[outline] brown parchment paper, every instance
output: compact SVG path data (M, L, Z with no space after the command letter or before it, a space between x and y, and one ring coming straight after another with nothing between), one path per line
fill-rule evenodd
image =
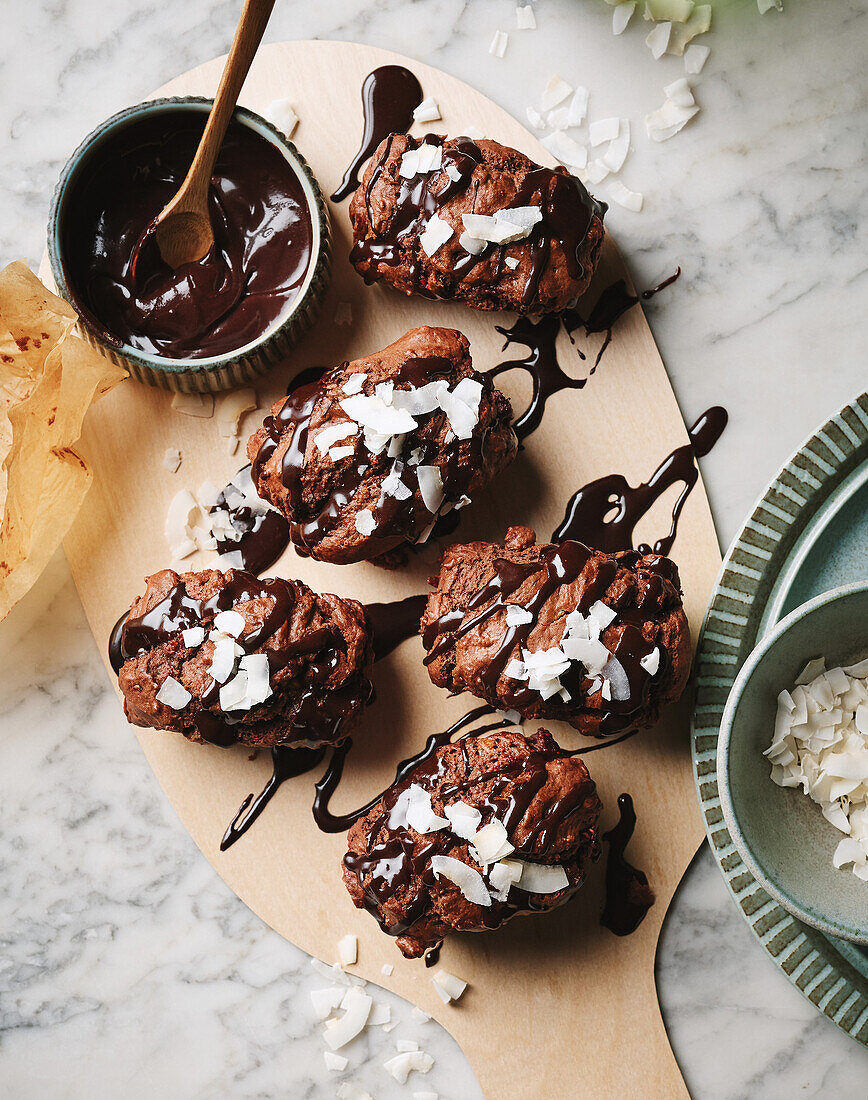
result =
M471 983L458 1005L441 1004L420 961L406 962L368 914L353 908L339 878L344 836L321 835L310 816L314 775L286 783L254 829L224 855L217 848L224 828L247 793L260 789L270 772L266 755L251 763L244 752L189 745L179 736L118 726L118 735L138 739L175 810L216 870L247 904L282 935L329 963L336 961L337 940L349 931L359 936L358 974L405 996L439 1020L461 1042L488 1097L673 1097L687 1095L662 1024L653 978L658 932L673 892L703 835L691 777L686 705L668 712L656 729L588 757L605 806L603 826L614 823L618 793L631 792L640 821L628 855L648 873L658 901L635 935L620 939L601 927L603 860L575 901L550 916L517 920L498 933L451 938L442 950L442 965ZM64 546L91 626L103 654L109 630L149 573L169 563L162 531L167 504L174 492L209 479L222 486L244 459L227 455L215 420L195 420L171 410L169 394L129 383L106 397L88 418L81 446L95 473L95 483ZM647 479L665 455L688 438L665 371L642 312L635 307L618 323L614 340L586 388L557 394L514 466L466 511L457 538L502 538L507 525L526 521L545 539L559 522L570 493L591 479L617 470L633 483ZM548 164L552 160L522 126L479 93L448 75L385 51L343 43L299 42L267 46L260 52L240 99L260 112L275 98L288 97L302 120L294 138L328 195L335 188L361 137L361 80L377 64L406 63L440 105L444 129L456 134L470 124ZM451 304L404 298L383 287L366 288L348 265L349 227L345 203L332 209L336 257L334 281L320 323L258 393L263 408L282 393L291 374L311 364L335 364L389 343L414 324L455 325L468 335L475 364L482 370L521 353L515 346L505 354L494 324L510 323L512 317L479 313ZM430 683L421 663L421 642L413 638L374 668L378 699L366 715L335 803L338 810L360 804L392 779L395 764L475 704L468 696L450 699ZM337 567L297 558L290 549L270 573L297 576L317 589L381 602L424 591L438 552L433 547L398 573L367 565ZM673 553L679 563L692 630L696 634L721 559L701 480L686 503ZM220 58L176 79L157 94L214 94L222 63ZM637 529L645 539L667 530L675 486ZM625 271L611 240L591 296ZM529 397L530 381L511 371L499 380L520 411ZM587 374L593 355L584 364L565 339L562 362L577 375ZM173 476L160 463L167 446L181 448L183 465ZM342 328L331 323L338 301L352 302L353 324ZM548 722L562 744L578 744L574 730ZM396 968L388 980L380 972L385 961ZM244 428L252 430L262 413L249 416ZM582 344L594 354L600 337Z

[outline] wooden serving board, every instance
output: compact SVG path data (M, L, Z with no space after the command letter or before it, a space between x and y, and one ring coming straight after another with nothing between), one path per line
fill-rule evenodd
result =
M219 839L243 798L263 785L270 771L267 753L250 763L246 752L191 745L177 735L133 729L174 808L210 862L241 899L279 933L328 963L335 961L337 940L350 931L360 937L358 974L405 996L439 1020L458 1039L491 1100L518 1097L673 1097L687 1095L662 1023L653 975L658 934L673 892L703 836L691 775L686 705L669 711L656 729L588 757L605 806L603 826L614 824L617 794L627 790L634 798L639 824L627 855L650 876L658 901L636 933L620 939L601 926L604 860L575 900L551 916L521 918L497 933L452 937L442 951L442 965L471 983L459 1004L445 1007L436 996L423 963L406 961L367 913L353 908L340 879L344 836L320 834L311 817L313 775L286 782L259 822L226 854L219 853ZM81 446L95 473L95 483L64 546L91 626L103 654L111 625L142 587L142 577L170 563L162 530L168 501L179 488L226 482L244 460L227 454L215 420L194 420L171 409L171 395L129 381L105 398L88 416ZM509 524L528 523L546 540L556 525L572 492L592 478L619 471L635 485L688 438L662 362L639 306L618 321L614 340L585 388L558 393L515 464L466 511L457 537L501 539ZM314 41L269 45L259 53L241 98L244 105L261 112L276 98L289 97L301 120L294 139L328 195L359 145L362 125L360 90L364 75L381 63L406 63L439 103L444 122L430 128L457 134L469 124L547 164L552 158L518 122L469 86L435 69L368 46ZM333 365L386 345L411 326L426 323L454 326L468 334L475 365L482 371L522 352L512 347L505 355L495 326L513 319L364 286L347 262L350 234L346 203L332 208L336 274L319 324L258 392L263 409L277 397L297 370L315 364ZM469 697L451 698L431 684L422 665L421 642L413 638L375 667L377 698L358 732L335 808L358 806L392 779L395 764L476 704ZM318 589L378 602L424 591L439 552L432 546L397 573L364 564L340 568L299 558L289 549L270 573L296 576ZM701 481L687 500L674 549L694 637L720 564L719 549ZM156 95L213 94L223 63L219 58L168 83ZM667 531L675 486L639 526L638 536L652 539ZM626 272L615 247L608 240L591 297ZM530 395L527 376L511 371L499 380L520 412ZM564 338L561 361L578 377L590 367ZM339 328L331 322L337 301L352 302L353 325ZM161 465L167 446L182 450L183 464L174 476ZM578 736L566 725L547 723L563 745L576 746ZM396 968L387 980L380 971L386 961ZM261 413L248 417L248 432L260 423ZM595 354L600 337L583 342Z

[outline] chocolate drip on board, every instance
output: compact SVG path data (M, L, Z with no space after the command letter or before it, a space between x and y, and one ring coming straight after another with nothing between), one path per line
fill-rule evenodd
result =
M528 408L512 425L521 443L540 426L548 400L563 389L582 389L595 371L611 341L613 328L617 320L640 300L629 292L623 279L603 289L586 320L575 307L556 314L545 315L535 322L526 316L519 316L511 326L495 326L497 332L505 337L504 349L513 344L524 345L529 350L524 358L504 361L489 372L492 378L512 370L521 370L531 376L532 394ZM565 331L581 360L585 360L585 353L576 346L574 334L582 328L586 336L605 332L606 334L587 377L575 378L566 373L558 358L557 341L560 330ZM681 274L680 266L674 274L641 294L642 300L647 300L673 283Z
M610 843L605 875L606 891L604 908L600 923L619 936L625 936L635 931L655 902L655 895L644 872L632 866L625 858L625 850L633 834L636 823L636 816L631 795L624 793L618 797L619 821L611 830L603 834L603 839Z
M426 593L387 603L374 603L366 605L366 612L371 630L374 660L378 661L390 653L403 641L416 635L419 631L420 620L428 600Z
M639 521L671 486L679 484L683 486L672 508L670 531L651 546L639 545L638 552L668 555L676 537L679 519L686 501L698 478L696 459L706 456L719 439L727 423L728 415L724 408L716 405L706 410L688 431L691 442L672 451L657 468L649 480L634 487L621 474L610 474L589 483L577 491L570 499L563 520L552 536L553 541L580 539L609 553L632 547L634 528Z
M363 82L362 95L364 126L361 146L345 172L340 185L331 196L331 201L338 203L348 197L359 185L359 172L382 140L392 133L408 131L413 122L413 111L423 101L422 88L416 76L403 66L388 65L379 67L368 74Z

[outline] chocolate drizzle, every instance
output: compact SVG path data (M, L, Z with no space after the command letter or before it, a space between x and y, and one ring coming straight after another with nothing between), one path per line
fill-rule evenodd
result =
M717 406L707 409L689 430L690 443L675 449L658 467L649 480L634 487L620 474L610 474L589 483L575 493L568 503L564 518L552 536L554 542L579 538L600 549L611 552L632 547L634 527L668 488L680 483L683 487L673 506L670 530L666 536L657 540L651 548L643 545L638 548L640 552L668 555L676 538L678 522L685 503L698 478L696 459L707 455L720 437L727 423L728 415L724 408Z
M339 186L331 196L332 202L340 202L351 194L359 185L359 171L383 139L391 133L408 131L413 121L413 111L422 101L422 88L414 74L404 67L396 65L378 67L366 76L362 88L364 127L360 149L348 167Z
M350 254L351 263L362 268L367 284L382 278L381 267L392 268L405 264L413 292L432 298L452 298L458 294L462 279L479 264L493 259L493 286L501 277L508 248L512 256L525 252L529 253L529 270L522 292L521 311L533 312L541 280L548 265L553 240L560 242L569 276L579 282L586 276L581 256L592 220L603 216L607 206L592 197L577 178L569 174L565 168L551 169L535 166L526 172L508 207L538 206L543 216L524 239L512 244L487 244L477 255L463 250L450 260L448 280L442 270L434 281L425 270L418 239L431 217L455 196L468 190L474 182L474 171L485 159L479 146L466 135L444 141L439 135L429 134L419 141L407 135L392 134L376 163L366 188L367 220L371 235L357 240ZM375 229L376 218L371 201L372 192L390 156L395 139L400 136L406 141L406 150L416 149L422 144L442 146L442 170L398 179L393 211L385 228Z
M620 816L618 824L602 836L610 844L606 868L606 893L604 909L601 918L601 924L619 936L625 936L635 931L655 901L655 895L644 872L632 866L625 858L625 850L633 834L636 822L636 816L631 795L624 793L617 798Z
M513 603L530 613L530 620L513 626L504 625L503 633L480 676L480 690L495 694L503 706L523 711L540 698L526 682L506 677L504 686L499 686L510 658L524 647L544 605L562 587L574 583L594 554L588 547L576 541L568 540L543 548L539 560L522 563L497 558L493 577L462 607L445 613L428 624L423 633L426 666L461 638ZM624 619L636 616L639 622L622 621L612 653L624 669L630 689L626 699L601 701L599 730L602 736L622 732L646 706L653 684L660 680L666 668L665 649L660 647L660 664L653 676L640 663L659 647L645 637L640 624L647 610L654 607L662 587L662 578L671 579L672 565L662 557L643 562L643 571L649 575L638 595L635 612L614 602L612 609ZM620 567L635 565L639 556L601 559L592 580L583 585L581 599L576 609L584 614L605 594ZM592 679L581 663L575 660L560 681L572 699L563 708L566 716L591 689ZM530 596L522 601L517 594L526 581L538 575ZM558 700L548 700L548 707L560 707Z
M279 578L260 580L244 570L232 570L216 594L205 600L191 597L181 579L158 604L141 617L127 617L114 628L110 644L111 664L119 669L126 660L180 638L182 630L200 625L208 629L217 613L253 601L271 605L258 627L235 640L247 654L263 649L267 653L271 678L298 658L306 658L301 676L304 684L300 691L295 676L291 682L294 695L280 701L278 692L264 705L268 714L277 715L287 728L286 741L311 740L336 743L345 718L368 702L372 685L364 676L350 676L344 684L329 688L328 682L340 660L344 640L327 626L312 631L298 639L265 647L290 619L298 597L298 583ZM225 747L237 742L236 728L250 711L228 712L219 709L220 683L212 679L191 717L203 740Z
M277 561L288 545L290 535L288 522L275 508L251 507L249 502L243 499L235 485L231 481L220 493L215 504L209 511L211 515L219 511L227 511L232 527L241 534L237 542L227 538L217 538L217 549L222 554L236 551L241 554L243 569L258 575ZM241 469L235 479L251 469L249 465Z
M380 660L391 652L403 641L417 634L421 617L427 602L427 595L421 594L388 603L374 603L366 605L366 611L370 627L375 661Z
M387 475L396 462L384 452L376 456L363 446L358 436L351 437L355 451L337 462L333 484L325 499L305 501L303 480L310 424L319 403L329 399L324 396L329 377L300 385L291 391L277 413L266 417L263 426L266 434L252 463L253 481L259 485L265 466L288 435L290 440L281 458L280 477L288 495L292 518L289 525L290 536L299 554L308 555L336 527L365 475L374 467ZM418 490L418 466L436 464L441 476L444 499L441 508L446 512L463 498L484 464L487 429L477 427L469 439L453 439L443 447L437 443L447 414L439 409L417 417L418 426L410 437L418 452L416 464L402 463L400 475L404 486L412 491L403 498L383 493L371 509L376 524L372 537L377 540L380 555L388 553L404 543L414 543L435 519L425 506ZM449 378L455 366L451 359L435 356L409 357L391 379L398 388L419 388L435 380ZM482 377L482 386L490 388L492 382ZM366 397L373 386L361 391Z

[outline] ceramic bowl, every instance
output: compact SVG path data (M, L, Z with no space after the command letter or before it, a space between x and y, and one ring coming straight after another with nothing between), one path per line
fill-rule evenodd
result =
M757 646L743 666L729 694L720 729L717 764L721 808L731 836L746 865L770 896L797 918L831 936L868 946L868 884L855 877L849 868L837 869L832 866L832 854L843 835L822 817L820 807L798 789L782 788L771 781L769 761L762 754L772 740L779 691L791 688L809 660L824 655L828 667L850 664L868 655L868 581L826 592L793 611Z
M273 363L285 357L303 333L313 326L331 275L331 242L327 209L320 187L303 157L291 142L267 120L245 108L236 108L233 118L279 149L299 180L310 209L313 232L312 251L308 272L288 315L280 318L257 339L233 352L200 359L173 359L145 352L125 344L110 343L101 328L80 312L79 329L93 346L140 381L171 390L190 391L216 391L244 384L267 372ZM64 246L66 218L70 216L70 196L91 158L107 139L137 121L154 113L184 111L207 115L213 100L197 97L175 97L148 101L120 111L90 133L74 152L61 173L52 201L48 231L48 249L53 277L59 292L75 306L75 297L68 282Z

